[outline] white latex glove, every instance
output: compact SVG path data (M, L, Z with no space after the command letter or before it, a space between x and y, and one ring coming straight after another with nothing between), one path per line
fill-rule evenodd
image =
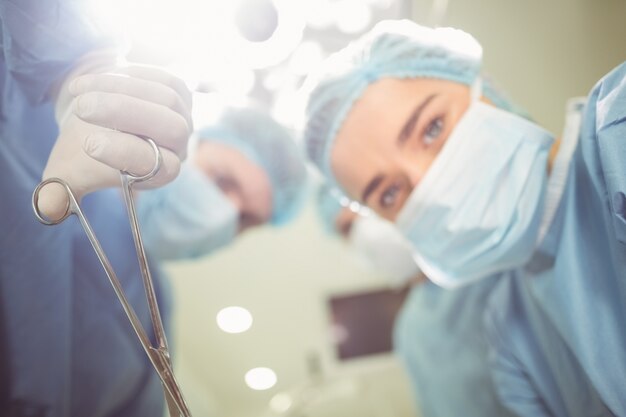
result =
M162 157L161 168L153 179L140 183L146 188L156 187L172 181L178 174L181 162L186 157L187 141L193 129L191 122L191 94L183 81L157 68L137 66L129 66L102 73L84 74L72 78L62 85L57 104L57 116L60 132L49 158L42 178L59 177L67 182L78 200L88 193L103 188L120 185L120 169L136 175L144 175L151 171L155 162L154 152L150 144L140 137L150 137L160 149ZM42 213L50 219L57 219L64 214L67 204L67 194L59 184L49 184L42 189L39 200L39 206Z

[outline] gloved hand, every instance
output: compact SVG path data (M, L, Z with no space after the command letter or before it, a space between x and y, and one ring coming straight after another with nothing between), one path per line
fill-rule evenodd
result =
M64 83L57 102L64 101L57 109L57 119L60 131L45 168L42 178L59 177L66 181L78 199L88 193L102 188L120 185L119 171L124 170L135 175L144 175L151 171L155 162L154 150L143 137L151 138L160 149L162 157L161 169L151 180L140 183L147 188L157 187L172 181L178 174L181 162L186 157L187 141L193 129L191 121L191 95L183 81L159 69L139 66L130 66L103 73L95 73L79 75ZM49 184L40 191L39 205L41 212L50 219L57 219L64 214L67 203L67 194L59 184Z

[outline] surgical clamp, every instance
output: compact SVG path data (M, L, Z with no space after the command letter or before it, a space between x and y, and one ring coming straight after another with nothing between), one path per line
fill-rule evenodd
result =
M132 188L133 184L149 180L156 174L160 167L162 159L160 151L153 140L146 138L155 153L155 164L153 168L147 175L137 176L125 171L120 172L123 193L138 259L157 345L153 346L144 328L131 305L128 301L118 278L75 197L68 183L59 178L50 178L43 181L34 189L32 200L33 209L38 220L45 225L55 225L61 223L71 215L76 215L100 261L111 284L140 342L162 383L170 417L192 417L174 375L163 325L146 256L137 218ZM61 217L55 220L48 219L40 212L38 204L40 191L45 185L56 183L64 187L67 193L68 201L65 212Z

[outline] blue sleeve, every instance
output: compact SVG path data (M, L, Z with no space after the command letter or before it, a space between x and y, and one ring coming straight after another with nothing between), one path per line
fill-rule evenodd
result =
M584 131L596 133L593 138L597 141L602 174L606 185L616 237L622 244L626 246L626 62L616 68L599 82L591 93L588 109L585 116L589 118L588 125Z
M86 53L97 49L113 47L120 44L121 37L112 33L105 33L86 5L90 2L75 0L0 0L0 16L3 65L11 78L17 83L31 103L35 104L44 101L51 87L67 73L78 59Z

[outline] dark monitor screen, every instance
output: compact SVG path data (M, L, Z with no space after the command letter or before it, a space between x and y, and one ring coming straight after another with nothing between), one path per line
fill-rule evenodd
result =
M333 338L339 359L343 360L388 352L392 351L392 335L394 320L406 297L408 290L385 289L349 294L330 296L328 300L331 316Z

